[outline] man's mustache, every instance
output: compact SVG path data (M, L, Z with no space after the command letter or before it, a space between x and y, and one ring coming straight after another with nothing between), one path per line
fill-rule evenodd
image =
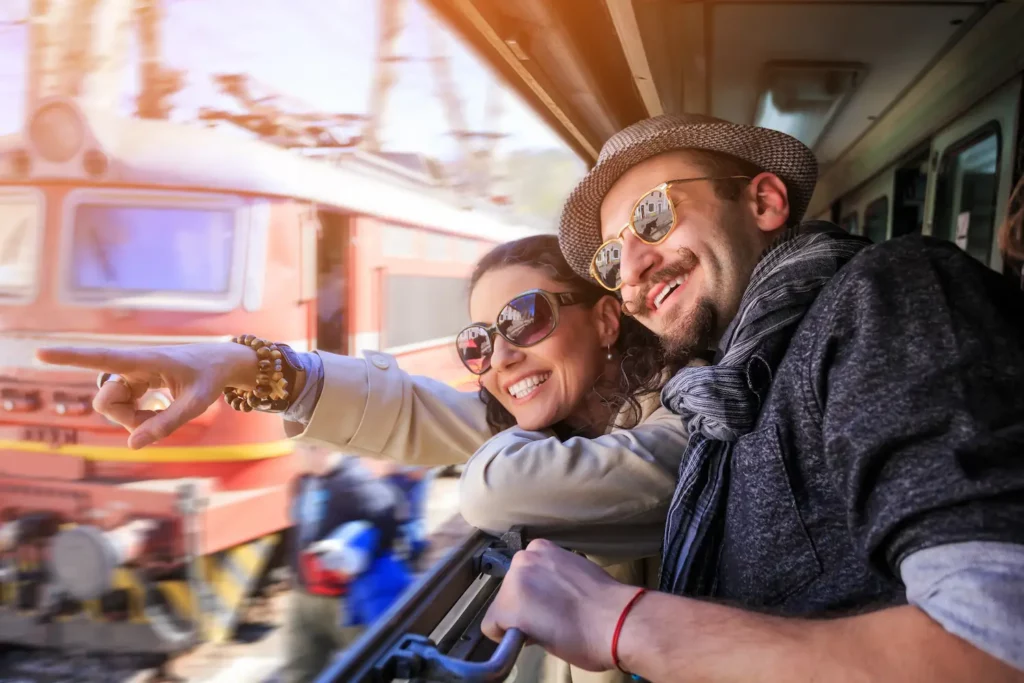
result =
M647 277L637 293L636 298L630 301L624 301L623 308L629 315L640 316L652 312L647 303L648 297L654 287L664 282L686 275L697 265L697 256L690 249L680 248L678 252L679 258L675 261L656 271Z

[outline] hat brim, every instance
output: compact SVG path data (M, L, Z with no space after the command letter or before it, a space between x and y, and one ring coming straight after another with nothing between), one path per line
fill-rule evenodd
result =
M565 258L577 274L590 279L590 263L601 242L600 208L607 192L632 167L648 159L667 152L690 149L724 153L748 162L779 177L787 187L791 221L800 221L807 209L817 181L818 166L812 151L793 137L771 129L720 122L690 123L643 131L644 121L623 131L615 137L625 136L613 150L606 149L616 138L610 140L597 163L576 186L564 204L559 227L559 244Z

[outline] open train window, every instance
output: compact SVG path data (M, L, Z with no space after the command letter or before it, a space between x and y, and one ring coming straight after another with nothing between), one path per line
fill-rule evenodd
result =
M864 235L870 239L873 243L880 243L886 240L888 232L888 223L889 201L887 195L882 195L869 203L864 212Z
M994 236L1001 142L999 124L991 122L948 148L941 157L937 182L936 205L933 235L954 242L972 256L985 264L989 262Z
M841 219L840 223L840 227L848 233L855 235L860 234L859 231L860 230L858 213L855 211Z

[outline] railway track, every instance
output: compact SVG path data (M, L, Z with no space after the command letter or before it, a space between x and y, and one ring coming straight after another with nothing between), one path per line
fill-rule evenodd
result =
M225 643L203 645L166 663L134 655L111 655L82 652L67 653L42 650L0 649L0 683L159 683L164 680L194 683L262 683L271 679L280 665L283 648L281 640L289 585L287 576L283 575L267 585L260 594L249 599L234 639ZM420 563L421 570L433 565L452 547L459 544L472 532L472 528L457 514L458 479L438 478L433 482L427 509L427 525L432 544ZM59 633L55 633L55 643L59 641Z

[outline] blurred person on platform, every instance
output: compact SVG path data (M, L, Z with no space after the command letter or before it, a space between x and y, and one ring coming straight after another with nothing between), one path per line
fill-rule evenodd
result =
M284 683L303 683L313 680L337 652L351 644L373 620L388 608L409 583L410 575L403 562L395 556L394 547L399 531L397 512L405 504L390 486L374 477L356 458L323 448L304 445L300 447L303 471L295 481L292 509L294 524L294 545L290 550L290 562L295 581L294 589L290 595L284 632L285 648Z

